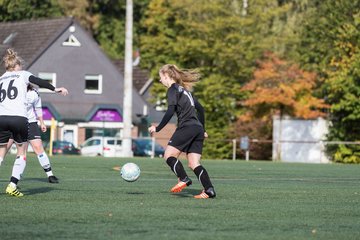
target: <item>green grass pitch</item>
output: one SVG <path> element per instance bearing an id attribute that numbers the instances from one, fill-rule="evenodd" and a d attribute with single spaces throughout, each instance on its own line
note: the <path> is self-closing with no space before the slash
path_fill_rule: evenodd
<path id="1" fill-rule="evenodd" d="M 226 161 L 204 160 L 203 164 L 210 174 L 218 196 L 214 199 L 197 200 L 192 197 L 201 191 L 201 186 L 192 171 L 187 170 L 194 184 L 177 194 L 170 194 L 169 189 L 178 181 L 162 159 L 134 158 L 135 159 L 91 158 L 64 156 L 52 157 L 51 162 L 55 174 L 60 180 L 60 184 L 51 184 L 47 182 L 46 176 L 34 155 L 29 153 L 25 174 L 19 185 L 25 195 L 22 199 L 6 195 L 5 191 L 11 172 L 14 156 L 8 155 L 0 170 L 0 239 L 172 239 L 287 239 L 360 239 L 360 165 L 319 164 L 293 164 L 253 161 Z M 114 168 L 127 162 L 136 162 L 140 167 L 142 172 L 139 180 L 132 183 L 125 182 Z M 187 162 L 183 161 L 186 170 Z"/>

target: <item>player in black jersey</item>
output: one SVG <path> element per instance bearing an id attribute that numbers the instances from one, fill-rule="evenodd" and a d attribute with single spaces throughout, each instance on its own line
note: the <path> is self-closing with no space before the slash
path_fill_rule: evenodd
<path id="1" fill-rule="evenodd" d="M 168 108 L 158 127 L 152 126 L 148 129 L 150 133 L 159 132 L 169 121 L 176 111 L 178 121 L 178 125 L 174 133 L 168 143 L 164 156 L 168 165 L 178 178 L 178 182 L 171 190 L 171 192 L 179 192 L 193 183 L 186 173 L 182 164 L 178 159 L 179 155 L 184 151 L 188 160 L 189 166 L 194 172 L 205 189 L 199 195 L 193 196 L 196 198 L 214 198 L 216 194 L 206 169 L 200 163 L 204 140 L 207 135 L 205 128 L 205 123 L 204 110 L 201 104 L 194 98 L 190 92 L 192 85 L 198 81 L 200 76 L 198 72 L 194 70 L 180 70 L 177 66 L 170 64 L 162 66 L 159 72 L 160 77 L 160 81 L 164 86 L 168 88 L 167 93 L 167 98 Z"/>

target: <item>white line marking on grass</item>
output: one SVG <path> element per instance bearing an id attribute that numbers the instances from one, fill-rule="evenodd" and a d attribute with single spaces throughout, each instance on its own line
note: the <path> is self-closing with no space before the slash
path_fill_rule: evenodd
<path id="1" fill-rule="evenodd" d="M 327 182 L 331 183 L 342 182 L 350 182 L 350 181 L 354 182 L 359 181 L 360 183 L 360 178 L 219 178 L 213 177 L 212 180 L 219 181 L 255 181 L 253 180 L 260 181 L 274 181 L 274 182 L 278 181 L 311 182 Z M 70 182 L 79 182 L 83 181 L 98 182 L 116 182 L 120 180 L 120 176 L 119 178 L 110 179 L 102 178 L 95 178 L 91 179 L 87 178 L 82 179 L 66 178 L 61 179 L 61 181 Z M 145 181 L 170 181 L 175 179 L 173 178 L 141 178 L 138 180 Z M 39 180 L 27 179 L 26 178 L 22 181 L 37 181 Z M 0 181 L 8 182 L 8 179 L 0 179 Z"/>

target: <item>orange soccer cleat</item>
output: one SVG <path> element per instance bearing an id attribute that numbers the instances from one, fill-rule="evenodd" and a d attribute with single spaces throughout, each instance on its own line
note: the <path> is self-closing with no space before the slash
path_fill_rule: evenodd
<path id="1" fill-rule="evenodd" d="M 210 189 L 204 190 L 198 195 L 195 195 L 194 198 L 199 199 L 215 198 L 216 194 L 213 188 L 208 188 Z"/>
<path id="2" fill-rule="evenodd" d="M 171 190 L 171 192 L 175 193 L 180 192 L 186 187 L 191 185 L 192 184 L 192 180 L 188 177 L 184 178 L 184 179 L 179 181 Z"/>

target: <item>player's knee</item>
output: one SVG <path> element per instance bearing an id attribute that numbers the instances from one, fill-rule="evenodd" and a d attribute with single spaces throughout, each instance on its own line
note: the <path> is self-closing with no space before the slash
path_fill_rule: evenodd
<path id="1" fill-rule="evenodd" d="M 44 150 L 42 146 L 43 145 L 34 145 L 32 146 L 34 151 L 36 154 L 40 154 L 44 152 Z"/>
<path id="2" fill-rule="evenodd" d="M 200 165 L 200 163 L 196 161 L 197 162 L 193 162 L 189 161 L 188 166 L 189 168 L 193 170 Z"/>

